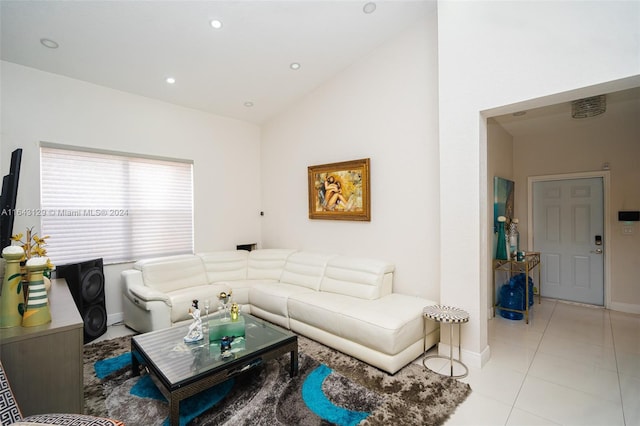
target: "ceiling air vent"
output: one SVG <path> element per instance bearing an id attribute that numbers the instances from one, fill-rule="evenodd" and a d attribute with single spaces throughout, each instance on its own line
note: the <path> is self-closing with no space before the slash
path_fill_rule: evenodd
<path id="1" fill-rule="evenodd" d="M 587 118 L 596 116 L 601 114 L 606 111 L 606 96 L 604 95 L 597 96 L 576 100 L 572 102 L 572 117 L 575 119 Z"/>

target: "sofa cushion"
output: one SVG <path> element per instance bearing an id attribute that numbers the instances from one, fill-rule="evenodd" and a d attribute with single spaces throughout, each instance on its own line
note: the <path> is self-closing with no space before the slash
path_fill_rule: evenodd
<path id="1" fill-rule="evenodd" d="M 361 299 L 354 300 L 349 309 L 340 313 L 340 336 L 344 338 L 384 353 L 392 355 L 397 353 L 424 337 L 424 324 L 425 320 L 422 314 L 422 310 L 425 305 L 425 299 L 399 294 L 390 294 L 381 298 L 369 301 Z"/>
<path id="2" fill-rule="evenodd" d="M 242 305 L 250 303 L 249 293 L 251 288 L 277 282 L 277 280 L 271 279 L 242 279 L 244 280 L 228 281 L 223 281 L 215 283 L 217 285 L 225 288 L 224 292 L 232 291 L 232 302 L 234 302 Z"/>
<path id="3" fill-rule="evenodd" d="M 141 271 L 146 265 L 158 263 L 165 263 L 169 261 L 172 262 L 172 261 L 189 260 L 194 258 L 194 254 L 183 254 L 179 255 L 176 255 L 161 257 L 150 258 L 146 259 L 142 259 L 135 262 L 133 268 Z"/>
<path id="4" fill-rule="evenodd" d="M 337 255 L 333 254 L 306 252 L 297 252 L 292 254 L 287 259 L 282 274 L 280 278 L 280 282 L 308 288 L 314 290 L 319 290 L 321 281 L 328 261 Z"/>
<path id="5" fill-rule="evenodd" d="M 335 293 L 365 299 L 375 299 L 391 293 L 394 267 L 392 263 L 374 259 L 350 257 L 346 256 L 339 256 L 329 260 L 320 287 L 320 291 Z"/>
<path id="6" fill-rule="evenodd" d="M 194 287 L 207 284 L 208 280 L 206 272 L 201 258 L 194 255 L 187 255 L 183 256 L 169 257 L 161 261 L 157 260 L 143 261 L 136 263 L 136 268 L 140 269 L 142 273 L 145 285 L 158 291 L 167 292 Z"/>
<path id="7" fill-rule="evenodd" d="M 315 291 L 303 286 L 277 282 L 266 284 L 252 287 L 249 292 L 249 301 L 251 305 L 263 310 L 279 316 L 289 317 L 287 304 L 289 296 L 304 293 L 311 293 Z"/>
<path id="8" fill-rule="evenodd" d="M 197 254 L 202 259 L 210 283 L 231 280 L 243 280 L 247 278 L 247 265 L 249 252 L 245 250 L 237 250 L 233 251 L 221 251 L 202 253 Z"/>
<path id="9" fill-rule="evenodd" d="M 424 319 L 422 315 L 422 308 L 430 302 L 420 298 L 398 294 L 393 294 L 374 300 L 368 300 L 325 292 L 293 295 L 288 300 L 288 311 L 290 318 L 320 329 L 386 354 L 392 355 L 397 353 L 424 337 Z"/>
<path id="10" fill-rule="evenodd" d="M 248 279 L 270 279 L 279 280 L 281 276 L 286 260 L 286 259 L 297 250 L 285 249 L 262 249 L 249 252 L 247 276 Z"/>
<path id="11" fill-rule="evenodd" d="M 290 295 L 313 292 L 318 290 L 328 260 L 336 255 L 331 254 L 308 252 L 296 252 L 288 256 L 281 275 L 280 281 L 265 285 L 253 286 L 249 293 L 249 299 L 251 304 L 259 309 L 281 317 L 288 317 L 287 299 Z"/>
<path id="12" fill-rule="evenodd" d="M 288 299 L 287 306 L 289 317 L 304 323 L 310 326 L 315 327 L 336 335 L 339 335 L 341 328 L 340 322 L 341 320 L 339 313 L 349 309 L 355 298 L 342 296 L 327 292 L 307 292 L 309 293 L 291 294 Z"/>

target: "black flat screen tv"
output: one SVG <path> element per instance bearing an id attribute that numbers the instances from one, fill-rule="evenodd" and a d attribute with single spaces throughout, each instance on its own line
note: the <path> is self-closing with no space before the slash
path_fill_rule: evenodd
<path id="1" fill-rule="evenodd" d="M 22 153 L 22 149 L 17 149 L 12 153 L 9 173 L 3 177 L 2 190 L 0 197 L 0 250 L 11 244 L 11 239 L 16 210 L 16 204 L 20 171 Z"/>

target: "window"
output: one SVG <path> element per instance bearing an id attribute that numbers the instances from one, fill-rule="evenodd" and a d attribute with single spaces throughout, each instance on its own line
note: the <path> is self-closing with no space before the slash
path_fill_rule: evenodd
<path id="1" fill-rule="evenodd" d="M 49 235 L 47 251 L 52 263 L 61 265 L 101 257 L 106 264 L 133 261 L 142 258 L 193 252 L 193 193 L 192 162 L 188 161 L 137 157 L 124 154 L 101 152 L 41 144 L 41 185 L 42 235 Z"/>

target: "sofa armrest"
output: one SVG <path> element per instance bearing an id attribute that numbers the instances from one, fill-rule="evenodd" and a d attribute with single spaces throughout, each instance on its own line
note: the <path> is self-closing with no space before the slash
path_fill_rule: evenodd
<path id="1" fill-rule="evenodd" d="M 144 286 L 133 286 L 129 288 L 129 292 L 135 297 L 145 302 L 156 301 L 160 301 L 164 302 L 171 307 L 171 301 L 167 294 L 157 291 Z"/>
<path id="2" fill-rule="evenodd" d="M 142 274 L 139 270 L 126 270 L 122 272 L 123 286 L 123 294 L 134 303 L 145 309 L 147 308 L 146 303 L 154 301 L 159 301 L 163 302 L 169 306 L 171 305 L 170 299 L 167 294 L 150 288 L 144 285 Z"/>

